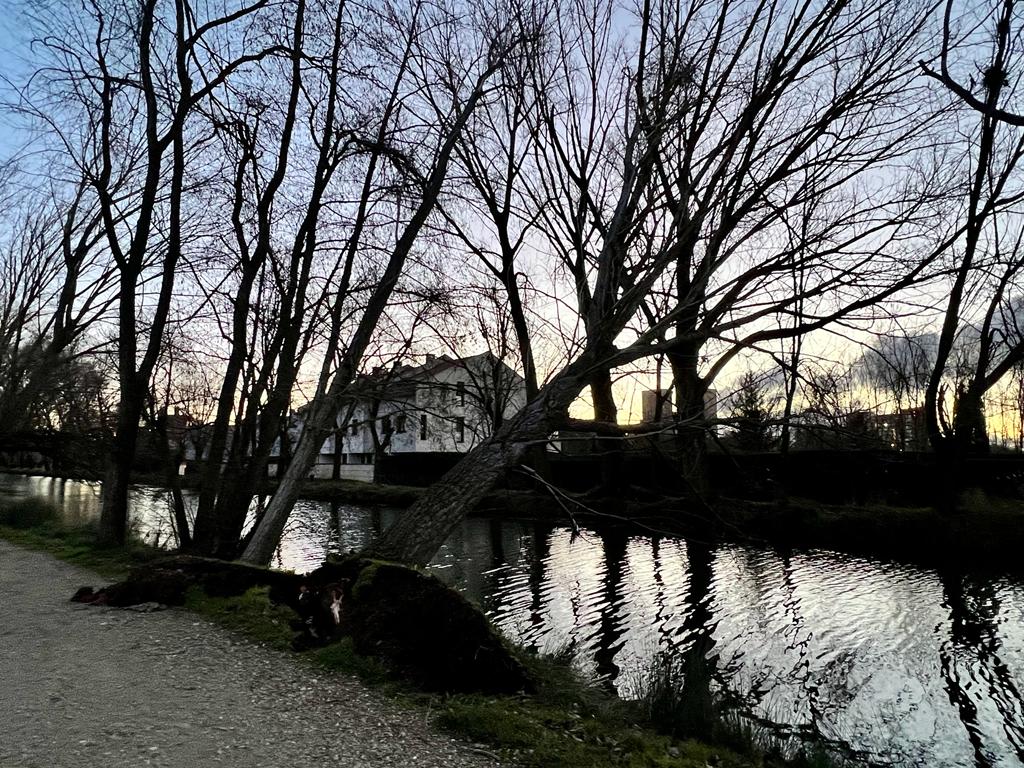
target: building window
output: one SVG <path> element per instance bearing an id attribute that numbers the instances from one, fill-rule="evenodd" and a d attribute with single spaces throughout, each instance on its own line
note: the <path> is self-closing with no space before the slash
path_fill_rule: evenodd
<path id="1" fill-rule="evenodd" d="M 465 382 L 459 381 L 456 385 L 456 394 L 460 405 L 465 406 L 466 392 Z"/>
<path id="2" fill-rule="evenodd" d="M 384 435 L 390 435 L 393 430 L 391 416 L 384 416 L 381 420 L 382 431 Z"/>
<path id="3" fill-rule="evenodd" d="M 351 424 L 351 432 L 352 436 L 357 436 L 359 433 L 359 422 L 354 420 Z"/>
<path id="4" fill-rule="evenodd" d="M 465 441 L 465 417 L 456 417 L 456 432 L 457 442 L 461 443 Z"/>
<path id="5" fill-rule="evenodd" d="M 401 433 L 406 433 L 406 414 L 401 413 L 396 416 L 396 432 Z"/>
<path id="6" fill-rule="evenodd" d="M 427 440 L 427 415 L 421 415 L 420 420 L 420 440 Z"/>

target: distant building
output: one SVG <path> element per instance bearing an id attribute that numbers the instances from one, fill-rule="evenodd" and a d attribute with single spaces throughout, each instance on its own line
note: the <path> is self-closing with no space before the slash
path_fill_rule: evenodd
<path id="1" fill-rule="evenodd" d="M 646 390 L 641 393 L 641 408 L 642 418 L 640 423 L 624 426 L 625 434 L 624 448 L 630 450 L 641 450 L 650 445 L 652 440 L 663 442 L 673 440 L 674 429 L 669 428 L 658 436 L 652 438 L 649 433 L 652 423 L 671 421 L 675 415 L 671 389 Z M 592 453 L 596 450 L 602 450 L 597 432 L 560 431 L 553 434 L 548 444 L 548 450 L 566 455 L 583 455 Z M 706 423 L 705 428 L 712 433 L 716 431 L 715 421 L 717 417 L 718 396 L 716 389 L 708 389 L 704 396 L 704 416 Z M 641 434 L 631 435 L 629 430 L 635 430 Z"/>
<path id="2" fill-rule="evenodd" d="M 350 479 L 372 482 L 375 477 L 375 465 L 381 455 L 401 453 L 465 452 L 494 432 L 503 421 L 520 410 L 526 401 L 525 379 L 490 352 L 464 358 L 428 355 L 425 364 L 385 370 L 379 369 L 355 382 L 353 400 L 339 415 L 335 432 L 324 442 L 312 472 L 311 477 Z M 289 438 L 293 446 L 301 434 L 305 410 L 300 408 L 294 413 Z M 281 447 L 276 445 L 274 455 L 279 458 Z M 276 474 L 276 463 L 270 467 L 271 474 Z"/>
<path id="3" fill-rule="evenodd" d="M 669 388 L 659 390 L 646 390 L 641 394 L 642 416 L 642 422 L 648 423 L 660 420 L 666 420 L 672 418 L 675 413 L 673 402 L 673 391 Z M 716 389 L 710 388 L 704 392 L 704 418 L 710 425 L 717 417 L 718 396 Z M 660 418 L 658 411 L 660 406 Z"/>
<path id="4" fill-rule="evenodd" d="M 923 408 L 915 407 L 893 413 L 876 414 L 868 412 L 863 420 L 865 429 L 876 438 L 882 447 L 903 451 L 926 451 L 931 449 L 927 434 Z"/>
<path id="5" fill-rule="evenodd" d="M 650 422 L 670 418 L 673 414 L 672 389 L 654 389 L 643 391 L 641 395 L 642 413 L 642 422 Z"/>

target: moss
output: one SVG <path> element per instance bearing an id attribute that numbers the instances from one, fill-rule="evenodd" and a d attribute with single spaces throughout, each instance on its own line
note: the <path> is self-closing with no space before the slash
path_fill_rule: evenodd
<path id="1" fill-rule="evenodd" d="M 430 574 L 398 564 L 367 560 L 338 564 L 338 570 L 358 569 L 347 595 L 342 631 L 352 636 L 357 652 L 382 658 L 427 691 L 509 693 L 533 689 L 533 683 L 526 670 L 484 615 L 461 594 Z M 310 575 L 315 584 L 317 572 Z"/>
<path id="2" fill-rule="evenodd" d="M 729 751 L 690 741 L 676 741 L 617 719 L 612 720 L 544 704 L 536 700 L 471 696 L 458 696 L 446 701 L 438 718 L 441 726 L 472 739 L 499 748 L 521 765 L 549 768 L 574 768 L 578 766 L 601 768 L 606 766 L 704 768 L 708 765 L 743 768 L 755 765 L 750 760 Z"/>
<path id="3" fill-rule="evenodd" d="M 352 585 L 350 595 L 353 600 L 361 600 L 366 599 L 376 580 L 377 575 L 382 562 L 370 559 L 365 561 L 356 580 Z"/>
<path id="4" fill-rule="evenodd" d="M 271 602 L 268 587 L 253 587 L 241 595 L 226 597 L 210 596 L 197 586 L 192 586 L 186 592 L 185 607 L 251 639 L 280 650 L 289 650 L 294 635 L 290 623 L 299 617 L 291 608 Z"/>

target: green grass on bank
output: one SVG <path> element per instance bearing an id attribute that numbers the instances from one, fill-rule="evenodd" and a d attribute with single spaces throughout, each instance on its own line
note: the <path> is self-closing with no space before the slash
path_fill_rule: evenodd
<path id="1" fill-rule="evenodd" d="M 580 680 L 565 659 L 520 654 L 538 682 L 536 694 L 515 696 L 437 695 L 415 690 L 387 670 L 380 662 L 358 655 L 348 638 L 338 643 L 292 655 L 319 668 L 358 677 L 453 734 L 472 741 L 527 768 L 773 768 L 785 766 L 827 768 L 835 763 L 800 756 L 785 762 L 772 745 L 747 737 L 741 752 L 721 744 L 712 745 L 665 735 L 643 725 L 643 707 L 636 703 L 624 702 Z M 94 534 L 87 530 L 62 528 L 41 509 L 0 509 L 0 538 L 94 570 L 111 579 L 120 578 L 132 567 L 160 553 L 145 549 L 104 549 L 96 547 Z M 289 654 L 294 633 L 290 624 L 297 617 L 290 608 L 271 603 L 267 588 L 255 588 L 237 597 L 213 597 L 194 587 L 187 594 L 185 607 L 249 639 Z"/>
<path id="2" fill-rule="evenodd" d="M 95 528 L 90 526 L 71 526 L 61 523 L 57 509 L 43 501 L 29 499 L 0 504 L 0 538 L 24 547 L 48 553 L 64 561 L 90 569 L 111 580 L 123 578 L 131 568 L 165 554 L 164 551 L 136 543 L 126 548 L 117 547 L 107 548 L 98 544 Z"/>

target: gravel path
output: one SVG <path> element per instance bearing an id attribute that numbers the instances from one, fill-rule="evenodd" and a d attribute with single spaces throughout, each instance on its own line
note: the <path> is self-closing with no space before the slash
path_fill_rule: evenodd
<path id="1" fill-rule="evenodd" d="M 483 755 L 428 728 L 421 712 L 404 710 L 354 680 L 335 675 L 320 675 L 288 656 L 244 641 L 180 609 L 148 613 L 71 604 L 68 599 L 78 586 L 105 583 L 95 574 L 0 541 L 0 767 L 103 768 L 151 766 L 194 768 L 217 765 L 251 768 L 321 768 L 325 766 L 473 768 L 499 765 Z"/>

